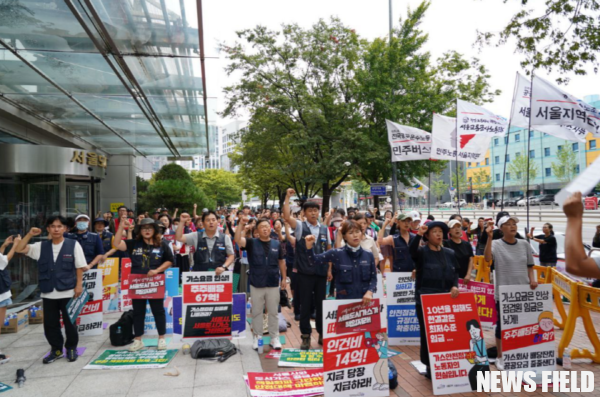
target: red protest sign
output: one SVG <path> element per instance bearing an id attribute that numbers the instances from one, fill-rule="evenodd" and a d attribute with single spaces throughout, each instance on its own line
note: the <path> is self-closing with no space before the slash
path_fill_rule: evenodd
<path id="1" fill-rule="evenodd" d="M 365 305 L 361 302 L 353 303 L 339 306 L 337 313 L 336 334 L 341 334 L 353 332 L 359 332 L 376 331 L 381 328 L 381 316 L 379 299 L 373 299 L 370 304 Z"/>
<path id="2" fill-rule="evenodd" d="M 143 274 L 131 274 L 129 277 L 129 299 L 163 299 L 165 296 L 165 275 L 161 274 L 151 277 L 149 277 Z"/>
<path id="3" fill-rule="evenodd" d="M 183 295 L 184 304 L 203 303 L 231 303 L 232 299 L 232 293 L 233 291 L 231 282 L 227 283 L 196 284 L 184 284 Z"/>

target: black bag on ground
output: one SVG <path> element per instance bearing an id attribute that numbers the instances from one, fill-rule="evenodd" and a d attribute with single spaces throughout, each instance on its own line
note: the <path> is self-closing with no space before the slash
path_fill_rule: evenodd
<path id="1" fill-rule="evenodd" d="M 215 359 L 221 363 L 237 353 L 237 348 L 229 339 L 206 339 L 195 341 L 190 350 L 191 358 L 198 359 Z"/>
<path id="2" fill-rule="evenodd" d="M 130 310 L 124 313 L 123 313 L 120 319 L 109 327 L 109 333 L 111 345 L 116 346 L 124 346 L 129 344 L 133 342 L 134 337 L 133 328 L 133 310 Z"/>
<path id="3" fill-rule="evenodd" d="M 393 362 L 388 357 L 389 377 L 389 389 L 392 390 L 398 387 L 398 373 L 396 368 Z"/>

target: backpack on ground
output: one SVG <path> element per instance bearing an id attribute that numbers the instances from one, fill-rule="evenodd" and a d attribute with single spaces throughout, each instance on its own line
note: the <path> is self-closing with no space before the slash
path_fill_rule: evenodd
<path id="1" fill-rule="evenodd" d="M 389 378 L 389 389 L 392 390 L 398 387 L 398 373 L 396 368 L 393 362 L 388 357 Z"/>
<path id="2" fill-rule="evenodd" d="M 204 340 L 196 340 L 192 346 L 190 352 L 193 359 L 214 359 L 220 362 L 223 362 L 237 353 L 237 348 L 229 339 L 206 339 Z"/>
<path id="3" fill-rule="evenodd" d="M 124 346 L 129 344 L 133 342 L 134 337 L 133 328 L 133 309 L 123 313 L 120 319 L 109 327 L 109 333 L 111 345 L 116 346 Z"/>

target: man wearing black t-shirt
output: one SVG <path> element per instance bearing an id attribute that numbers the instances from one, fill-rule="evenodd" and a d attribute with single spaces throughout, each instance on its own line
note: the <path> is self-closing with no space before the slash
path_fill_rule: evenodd
<path id="1" fill-rule="evenodd" d="M 553 226 L 549 223 L 543 224 L 543 230 L 544 234 L 541 234 L 534 237 L 533 234 L 535 228 L 532 226 L 531 231 L 528 236 L 531 239 L 539 243 L 539 256 L 540 266 L 555 267 L 558 259 L 557 256 L 557 242 L 553 230 Z"/>

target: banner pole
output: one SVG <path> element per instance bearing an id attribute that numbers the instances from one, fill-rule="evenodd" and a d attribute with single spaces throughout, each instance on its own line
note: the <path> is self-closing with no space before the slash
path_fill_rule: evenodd
<path id="1" fill-rule="evenodd" d="M 509 118 L 508 130 L 507 130 L 505 142 L 505 155 L 503 171 L 502 179 L 501 202 L 501 211 L 503 211 L 504 205 L 504 193 L 505 187 L 506 167 L 507 163 L 506 159 L 508 152 L 508 148 L 510 140 L 509 137 L 512 124 L 512 116 L 514 111 L 516 91 L 518 87 L 518 71 L 515 82 L 515 87 L 513 93 L 513 98 L 511 106 L 511 112 Z"/>
<path id="2" fill-rule="evenodd" d="M 455 168 L 457 196 L 457 200 L 458 214 L 461 215 L 460 204 L 460 184 L 458 170 L 458 154 L 459 150 L 458 137 L 459 133 L 458 132 L 458 99 L 457 97 L 456 103 L 456 107 L 455 130 L 456 132 L 455 137 L 456 135 L 455 142 L 456 154 L 455 156 L 456 160 Z"/>
<path id="3" fill-rule="evenodd" d="M 430 215 L 431 211 L 431 193 L 432 189 L 431 184 L 431 157 L 429 160 L 429 177 L 428 184 L 429 190 L 427 194 L 428 194 L 428 216 Z"/>
<path id="4" fill-rule="evenodd" d="M 528 197 L 529 189 L 529 185 L 530 163 L 530 154 L 531 132 L 531 121 L 532 103 L 533 91 L 534 71 L 532 71 L 531 87 L 530 92 L 530 104 L 529 121 L 527 139 L 527 179 L 525 197 L 527 209 L 527 233 L 529 233 L 530 210 L 529 195 Z"/>

